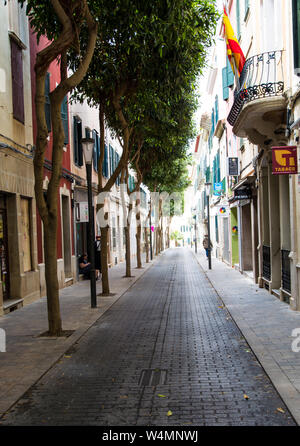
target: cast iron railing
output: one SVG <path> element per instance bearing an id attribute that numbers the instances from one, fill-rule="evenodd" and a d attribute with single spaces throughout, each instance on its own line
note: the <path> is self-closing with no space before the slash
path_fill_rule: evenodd
<path id="1" fill-rule="evenodd" d="M 269 281 L 271 280 L 271 266 L 270 247 L 268 246 L 263 246 L 263 278 L 264 278 Z"/>
<path id="2" fill-rule="evenodd" d="M 230 125 L 234 125 L 244 105 L 245 104 L 254 100 L 266 97 L 277 96 L 282 95 L 284 91 L 284 83 L 282 58 L 283 50 L 267 52 L 252 57 L 246 60 L 243 70 L 239 79 L 239 88 L 235 90 L 235 100 L 227 119 Z"/>
<path id="3" fill-rule="evenodd" d="M 290 261 L 289 257 L 290 251 L 286 250 L 281 250 L 281 262 L 282 282 L 282 288 L 289 293 L 291 293 L 291 284 L 290 265 Z"/>

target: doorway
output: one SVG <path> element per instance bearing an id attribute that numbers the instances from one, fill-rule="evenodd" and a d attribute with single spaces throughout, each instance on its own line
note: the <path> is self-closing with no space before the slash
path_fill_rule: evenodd
<path id="1" fill-rule="evenodd" d="M 8 247 L 7 236 L 7 221 L 6 210 L 0 207 L 0 277 L 3 295 L 3 299 L 6 300 L 10 297 L 10 291 L 9 270 Z"/>

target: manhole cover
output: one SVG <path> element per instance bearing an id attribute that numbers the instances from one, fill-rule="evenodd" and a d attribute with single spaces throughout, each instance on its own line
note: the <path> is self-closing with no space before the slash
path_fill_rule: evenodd
<path id="1" fill-rule="evenodd" d="M 140 386 L 153 386 L 162 385 L 166 384 L 167 374 L 167 370 L 153 369 L 146 369 L 141 372 L 139 383 Z"/>

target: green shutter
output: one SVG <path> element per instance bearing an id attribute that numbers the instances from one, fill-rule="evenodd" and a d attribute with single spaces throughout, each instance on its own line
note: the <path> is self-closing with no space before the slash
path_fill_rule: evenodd
<path id="1" fill-rule="evenodd" d="M 64 144 L 67 145 L 69 141 L 69 137 L 68 120 L 68 101 L 67 96 L 65 96 L 62 102 L 61 107 L 61 116 L 64 132 Z"/>
<path id="2" fill-rule="evenodd" d="M 240 31 L 241 33 L 240 24 L 240 0 L 236 0 L 236 11 L 237 27 L 237 38 L 239 41 L 240 37 Z"/>
<path id="3" fill-rule="evenodd" d="M 105 143 L 104 150 L 104 159 L 102 169 L 102 173 L 105 178 L 108 178 L 109 174 L 108 163 L 108 149 L 106 144 Z"/>
<path id="4" fill-rule="evenodd" d="M 222 69 L 222 76 L 223 94 L 223 100 L 227 100 L 229 97 L 229 91 L 227 79 L 227 67 L 226 67 Z"/>
<path id="5" fill-rule="evenodd" d="M 228 57 L 227 60 L 227 86 L 230 87 L 234 85 L 234 74 L 230 63 Z"/>
<path id="6" fill-rule="evenodd" d="M 93 163 L 94 169 L 97 173 L 98 171 L 98 161 L 99 157 L 98 152 L 98 134 L 96 130 L 93 130 L 92 133 L 92 137 L 94 140 L 94 144 L 93 159 Z"/>

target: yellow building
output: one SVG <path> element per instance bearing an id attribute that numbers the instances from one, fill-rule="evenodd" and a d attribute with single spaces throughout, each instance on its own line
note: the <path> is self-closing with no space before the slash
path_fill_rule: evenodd
<path id="1" fill-rule="evenodd" d="M 11 311 L 40 297 L 39 276 L 37 264 L 36 231 L 36 208 L 34 196 L 34 180 L 32 156 L 33 143 L 32 128 L 32 103 L 30 73 L 30 57 L 28 20 L 25 14 L 25 8 L 21 8 L 16 0 L 12 0 L 6 3 L 0 2 L 0 40 L 1 44 L 0 59 L 0 274 L 0 314 Z"/>

